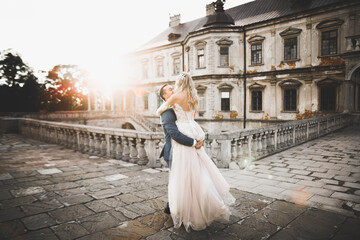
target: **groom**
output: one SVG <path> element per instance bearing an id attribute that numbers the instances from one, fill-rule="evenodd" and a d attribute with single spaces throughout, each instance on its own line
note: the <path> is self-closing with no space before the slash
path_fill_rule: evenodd
<path id="1" fill-rule="evenodd" d="M 171 138 L 180 144 L 187 146 L 194 146 L 197 150 L 203 145 L 203 141 L 198 142 L 194 139 L 188 137 L 183 134 L 179 131 L 177 126 L 175 122 L 177 120 L 176 115 L 173 109 L 171 108 L 165 110 L 161 115 L 161 122 L 163 129 L 165 137 L 165 143 L 159 158 L 163 157 L 167 164 L 171 170 L 172 153 L 171 155 Z M 174 88 L 170 85 L 166 84 L 161 87 L 159 92 L 160 98 L 166 101 L 170 96 L 174 94 Z M 167 204 L 164 210 L 165 213 L 170 214 L 169 202 Z"/>

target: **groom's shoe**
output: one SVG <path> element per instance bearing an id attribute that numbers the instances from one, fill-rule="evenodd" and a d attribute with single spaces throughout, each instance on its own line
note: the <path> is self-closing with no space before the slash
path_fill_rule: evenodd
<path id="1" fill-rule="evenodd" d="M 170 214 L 169 202 L 168 204 L 167 202 L 165 209 L 164 208 L 164 213 L 169 214 Z"/>

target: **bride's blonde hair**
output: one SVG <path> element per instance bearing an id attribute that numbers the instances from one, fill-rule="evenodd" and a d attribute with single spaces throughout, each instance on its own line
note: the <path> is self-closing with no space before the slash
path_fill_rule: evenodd
<path id="1" fill-rule="evenodd" d="M 181 73 L 178 77 L 175 84 L 176 90 L 176 92 L 181 92 L 184 90 L 186 90 L 188 95 L 188 100 L 190 108 L 191 109 L 196 111 L 197 110 L 198 102 L 198 98 L 197 91 L 196 91 L 194 83 L 191 77 L 188 73 Z"/>

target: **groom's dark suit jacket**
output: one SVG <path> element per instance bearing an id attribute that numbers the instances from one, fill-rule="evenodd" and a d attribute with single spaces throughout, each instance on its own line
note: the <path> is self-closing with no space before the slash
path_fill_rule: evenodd
<path id="1" fill-rule="evenodd" d="M 160 155 L 160 158 L 164 156 L 164 159 L 167 163 L 170 169 L 171 165 L 172 156 L 171 151 L 171 139 L 173 139 L 180 144 L 188 146 L 192 146 L 194 142 L 194 139 L 188 137 L 183 134 L 179 131 L 177 126 L 175 122 L 177 120 L 176 117 L 175 113 L 173 109 L 169 108 L 161 114 L 161 121 L 165 136 L 165 143 Z"/>

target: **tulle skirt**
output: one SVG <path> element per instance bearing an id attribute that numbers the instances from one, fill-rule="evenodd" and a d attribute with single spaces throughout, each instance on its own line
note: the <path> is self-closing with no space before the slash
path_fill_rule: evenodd
<path id="1" fill-rule="evenodd" d="M 190 231 L 190 227 L 194 230 L 202 230 L 209 226 L 213 221 L 223 219 L 229 219 L 230 213 L 229 206 L 235 202 L 234 197 L 229 193 L 230 187 L 216 166 L 206 153 L 203 147 L 198 150 L 193 147 L 189 147 L 181 145 L 172 140 L 173 152 L 172 164 L 169 179 L 168 192 L 170 209 L 175 228 L 179 228 L 182 223 L 187 231 Z"/>

